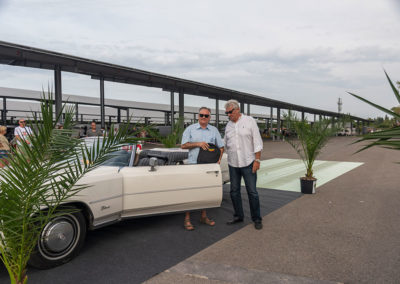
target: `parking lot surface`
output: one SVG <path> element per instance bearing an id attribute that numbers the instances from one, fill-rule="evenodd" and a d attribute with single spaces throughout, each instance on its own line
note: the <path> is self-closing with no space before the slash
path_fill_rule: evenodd
<path id="1" fill-rule="evenodd" d="M 400 191 L 399 186 L 400 152 L 382 148 L 373 148 L 359 153 L 355 152 L 361 148 L 361 144 L 351 144 L 358 138 L 354 137 L 337 137 L 331 140 L 318 158 L 325 161 L 356 162 L 362 165 L 328 182 L 317 189 L 317 193 L 313 195 L 304 195 L 268 215 L 263 218 L 264 230 L 257 231 L 249 225 L 223 239 L 182 262 L 149 280 L 145 284 L 170 283 L 225 283 L 283 283 L 287 284 L 308 283 L 400 283 Z M 299 158 L 286 142 L 265 142 L 262 159 L 281 158 L 294 159 Z"/>
<path id="2" fill-rule="evenodd" d="M 184 230 L 183 225 L 184 214 L 165 215 L 128 220 L 117 224 L 89 232 L 86 241 L 84 248 L 80 255 L 67 264 L 48 270 L 37 270 L 33 268 L 28 268 L 29 284 L 78 283 L 105 283 L 140 283 L 193 255 L 245 226 L 250 223 L 247 195 L 243 194 L 243 204 L 247 215 L 244 223 L 232 226 L 226 225 L 226 221 L 232 218 L 232 207 L 229 195 L 229 186 L 225 185 L 223 198 L 222 207 L 208 210 L 208 215 L 216 221 L 216 227 L 210 227 L 199 223 L 200 213 L 196 212 L 192 214 L 192 220 L 195 230 L 190 232 Z M 260 189 L 261 213 L 266 215 L 299 197 L 299 193 L 265 189 Z M 2 266 L 0 272 L 0 283 L 9 283 L 8 274 Z"/>

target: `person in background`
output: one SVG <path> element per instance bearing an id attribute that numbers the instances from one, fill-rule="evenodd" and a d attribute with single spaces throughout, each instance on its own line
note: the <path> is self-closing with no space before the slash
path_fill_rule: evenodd
<path id="1" fill-rule="evenodd" d="M 262 220 L 260 212 L 260 206 L 259 197 L 256 186 L 257 178 L 257 172 L 260 167 L 260 162 L 261 152 L 263 148 L 263 144 L 259 129 L 255 120 L 251 117 L 240 113 L 240 108 L 239 103 L 235 100 L 229 100 L 225 105 L 226 113 L 230 120 L 226 126 L 224 139 L 226 152 L 227 152 L 231 186 L 230 191 L 231 198 L 234 209 L 234 214 L 233 219 L 227 222 L 228 225 L 243 222 L 244 216 L 241 195 L 241 179 L 244 179 L 250 205 L 251 218 L 254 223 L 255 229 L 259 230 L 262 229 Z"/>
<path id="2" fill-rule="evenodd" d="M 103 135 L 101 129 L 97 129 L 97 126 L 95 121 L 92 121 L 91 123 L 91 127 L 88 131 L 87 129 L 87 137 L 103 136 L 101 135 Z"/>
<path id="3" fill-rule="evenodd" d="M 8 156 L 10 149 L 9 142 L 5 136 L 7 132 L 7 127 L 3 126 L 0 126 L 0 166 L 1 168 L 5 166 L 6 164 L 5 160 Z"/>
<path id="4" fill-rule="evenodd" d="M 62 123 L 57 123 L 56 125 L 56 129 L 63 129 L 64 128 Z"/>
<path id="5" fill-rule="evenodd" d="M 198 123 L 193 124 L 187 127 L 183 134 L 182 139 L 182 149 L 189 149 L 188 160 L 188 164 L 196 164 L 200 149 L 201 148 L 205 150 L 209 148 L 208 142 L 209 143 L 216 145 L 221 151 L 220 157 L 218 162 L 219 164 L 222 157 L 224 144 L 220 134 L 217 128 L 209 124 L 211 117 L 211 110 L 206 107 L 201 107 L 199 110 L 198 119 Z M 206 214 L 206 210 L 202 210 L 200 222 L 207 225 L 211 226 L 215 226 L 215 221 L 208 218 Z M 194 230 L 194 226 L 191 224 L 190 217 L 190 212 L 186 212 L 184 222 L 184 228 L 189 231 Z"/>
<path id="6" fill-rule="evenodd" d="M 19 126 L 15 128 L 14 133 L 14 135 L 17 141 L 17 145 L 19 146 L 21 145 L 21 141 L 25 141 L 28 144 L 30 144 L 29 138 L 30 137 L 28 136 L 33 134 L 32 129 L 28 126 L 26 126 L 26 121 L 24 118 L 20 118 L 22 119 L 19 119 Z"/>

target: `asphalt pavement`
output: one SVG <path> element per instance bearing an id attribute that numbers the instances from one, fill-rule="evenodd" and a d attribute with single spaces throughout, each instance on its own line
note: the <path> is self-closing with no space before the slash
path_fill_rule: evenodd
<path id="1" fill-rule="evenodd" d="M 158 216 L 127 220 L 120 223 L 89 232 L 83 250 L 80 255 L 67 264 L 48 270 L 37 270 L 33 268 L 28 268 L 29 284 L 35 284 L 94 283 L 98 284 L 123 283 L 140 283 L 156 275 L 173 266 L 242 228 L 250 223 L 247 194 L 243 194 L 243 201 L 246 217 L 244 222 L 230 226 L 226 225 L 226 221 L 232 218 L 233 211 L 229 194 L 229 186 L 225 185 L 223 199 L 221 207 L 208 210 L 208 215 L 216 221 L 216 227 L 211 227 L 199 223 L 200 212 L 193 212 L 192 217 L 192 222 L 195 227 L 194 231 L 185 231 L 183 227 L 184 213 L 178 214 Z M 299 193 L 281 191 L 266 189 L 259 189 L 262 215 L 266 215 L 299 197 Z M 9 283 L 8 275 L 3 266 L 0 270 L 0 283 Z"/>
<path id="2" fill-rule="evenodd" d="M 361 162 L 362 165 L 330 181 L 318 188 L 316 194 L 303 196 L 265 216 L 263 220 L 264 229 L 256 232 L 251 225 L 245 227 L 147 281 L 146 284 L 175 283 L 225 284 L 230 283 L 283 283 L 288 284 L 309 283 L 347 283 L 400 284 L 400 190 L 399 186 L 400 152 L 376 147 L 356 154 L 362 145 L 353 143 L 357 137 L 338 137 L 331 140 L 318 158 L 319 160 L 334 161 Z M 265 142 L 261 159 L 280 158 L 299 158 L 287 143 L 277 142 Z"/>

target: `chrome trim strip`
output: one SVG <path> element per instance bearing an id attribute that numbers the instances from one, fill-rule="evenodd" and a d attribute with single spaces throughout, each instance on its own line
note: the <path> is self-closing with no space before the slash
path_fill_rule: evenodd
<path id="1" fill-rule="evenodd" d="M 120 212 L 110 214 L 93 220 L 91 227 L 92 229 L 96 229 L 97 228 L 102 227 L 111 223 L 119 222 L 121 219 L 121 211 L 118 211 Z"/>
<path id="2" fill-rule="evenodd" d="M 123 194 L 118 195 L 107 198 L 105 198 L 93 201 L 90 201 L 89 204 L 93 204 L 109 200 L 117 198 L 123 197 Z"/>
<path id="3" fill-rule="evenodd" d="M 133 218 L 138 218 L 146 216 L 159 215 L 166 215 L 178 212 L 187 212 L 187 210 L 186 209 L 178 210 L 172 210 L 168 208 L 173 208 L 180 205 L 189 205 L 193 203 L 198 203 L 193 201 L 191 202 L 184 202 L 175 204 L 163 205 L 154 206 L 143 208 L 139 208 L 133 209 L 123 210 L 121 216 L 122 219 Z M 138 215 L 131 215 L 137 212 L 141 212 L 145 210 L 152 210 L 163 209 L 164 212 L 146 213 Z M 189 209 L 192 210 L 202 209 L 215 208 L 220 208 L 221 204 L 221 203 L 217 206 L 209 206 L 205 207 L 201 205 L 200 205 L 195 208 Z M 167 211 L 168 209 L 172 211 Z"/>
<path id="4" fill-rule="evenodd" d="M 167 192 L 176 191 L 190 190 L 197 189 L 212 188 L 219 187 L 219 185 L 213 186 L 213 185 L 211 186 L 204 186 L 200 187 L 198 186 L 194 187 L 190 187 L 175 189 L 157 190 L 152 191 L 140 192 L 125 194 L 125 196 L 132 195 L 146 194 L 153 193 Z"/>

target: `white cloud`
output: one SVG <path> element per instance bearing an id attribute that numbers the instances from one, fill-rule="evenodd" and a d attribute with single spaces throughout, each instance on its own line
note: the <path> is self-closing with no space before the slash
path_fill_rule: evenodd
<path id="1" fill-rule="evenodd" d="M 336 98 L 343 97 L 344 110 L 363 117 L 381 115 L 381 113 L 347 95 L 345 91 L 352 91 L 390 107 L 396 104 L 381 69 L 386 68 L 394 80 L 398 80 L 400 48 L 396 36 L 400 26 L 398 19 L 400 8 L 396 1 L 337 0 L 333 1 L 304 0 L 260 1 L 245 2 L 241 1 L 185 1 L 181 0 L 165 1 L 96 1 L 32 0 L 8 1 L 0 0 L 0 38 L 5 41 L 18 43 L 179 77 L 239 90 L 311 107 L 337 111 Z M 40 89 L 52 79 L 52 72 L 0 66 L 0 86 Z M 94 96 L 98 95 L 97 82 L 87 77 L 64 74 L 63 91 Z M 140 97 L 144 100 L 158 98 L 168 103 L 168 98 L 160 90 L 144 89 L 110 83 L 106 90 L 113 97 L 130 98 L 133 91 L 146 95 Z M 187 102 L 196 103 L 196 98 L 189 98 Z"/>

